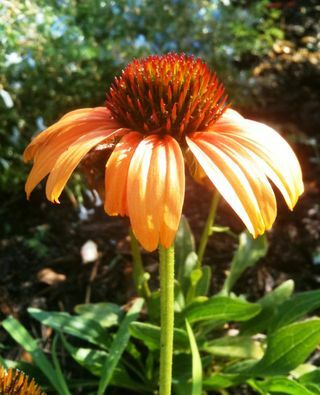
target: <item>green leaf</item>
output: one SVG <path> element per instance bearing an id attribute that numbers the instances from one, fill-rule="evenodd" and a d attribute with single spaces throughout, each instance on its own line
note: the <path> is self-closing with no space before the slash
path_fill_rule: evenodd
<path id="1" fill-rule="evenodd" d="M 151 294 L 150 298 L 147 299 L 147 306 L 148 314 L 150 322 L 155 322 L 159 323 L 160 321 L 160 292 L 158 291 L 153 291 Z M 176 296 L 176 288 L 175 290 L 175 298 Z M 179 302 L 180 301 L 176 302 L 179 303 Z"/>
<path id="2" fill-rule="evenodd" d="M 260 342 L 249 337 L 233 336 L 234 337 L 226 336 L 224 337 L 208 341 L 200 348 L 205 351 L 216 356 L 218 356 L 230 359 L 230 358 L 243 359 L 260 359 L 263 355 L 263 350 Z"/>
<path id="3" fill-rule="evenodd" d="M 202 273 L 201 277 L 196 285 L 195 293 L 195 297 L 200 296 L 205 296 L 207 295 L 209 291 L 212 274 L 212 270 L 210 266 L 204 265 L 201 269 Z"/>
<path id="4" fill-rule="evenodd" d="M 218 390 L 226 388 L 237 385 L 243 382 L 247 379 L 240 376 L 242 375 L 236 374 L 215 373 L 208 378 L 203 380 L 203 386 L 204 390 Z"/>
<path id="5" fill-rule="evenodd" d="M 53 339 L 51 351 L 53 364 L 56 371 L 57 380 L 58 380 L 60 388 L 62 388 L 65 394 L 67 394 L 71 395 L 69 390 L 63 373 L 61 367 L 57 354 L 56 349 L 58 337 L 58 333 L 57 335 L 56 333 Z"/>
<path id="6" fill-rule="evenodd" d="M 62 335 L 62 339 L 65 347 L 74 360 L 81 366 L 82 366 L 94 375 L 101 377 L 104 363 L 109 354 L 104 351 L 84 348 L 80 348 L 72 346 Z M 139 392 L 152 392 L 152 388 L 149 388 L 143 384 L 137 382 L 130 377 L 125 369 L 122 366 L 115 368 L 111 381 L 111 384 L 118 387 L 136 391 Z"/>
<path id="7" fill-rule="evenodd" d="M 266 255 L 268 247 L 267 242 L 266 236 L 264 235 L 254 239 L 252 237 L 248 232 L 243 232 L 239 238 L 239 245 L 237 250 L 232 260 L 231 265 L 230 271 L 224 283 L 221 293 L 224 295 L 229 294 L 234 285 L 243 272 L 248 268 L 254 265 L 258 260 Z"/>
<path id="8" fill-rule="evenodd" d="M 109 354 L 105 351 L 86 348 L 74 347 L 71 343 L 67 341 L 65 337 L 61 334 L 62 341 L 65 348 L 75 361 L 96 376 L 101 376 L 102 368 L 105 359 Z"/>
<path id="9" fill-rule="evenodd" d="M 306 361 L 305 363 L 301 364 L 296 368 L 290 372 L 290 375 L 296 379 L 298 379 L 302 376 L 308 373 L 312 372 L 316 370 L 316 368 L 313 364 Z"/>
<path id="10" fill-rule="evenodd" d="M 191 395 L 201 395 L 202 393 L 202 366 L 201 359 L 196 340 L 194 334 L 190 325 L 186 319 L 186 325 L 187 331 L 189 338 L 190 345 L 192 356 L 192 391 Z"/>
<path id="11" fill-rule="evenodd" d="M 62 312 L 47 312 L 33 308 L 29 308 L 28 311 L 31 316 L 42 323 L 42 324 L 50 327 L 58 331 L 77 337 L 104 348 L 108 348 L 111 338 L 100 325 L 96 321 L 80 316 L 71 316 L 70 314 Z"/>
<path id="12" fill-rule="evenodd" d="M 59 394 L 64 395 L 69 395 L 69 392 L 64 389 L 60 384 L 57 374 L 52 365 L 47 358 L 39 346 L 37 342 L 18 321 L 14 318 L 10 316 L 3 321 L 2 325 L 12 338 L 28 352 L 32 355 L 33 360 Z"/>
<path id="13" fill-rule="evenodd" d="M 181 288 L 180 282 L 176 281 L 174 283 L 174 309 L 176 312 L 180 312 L 184 309 L 185 305 L 185 298 Z M 150 318 L 150 321 L 154 321 L 151 319 L 151 315 L 149 311 L 149 307 L 148 305 L 148 310 Z"/>
<path id="14" fill-rule="evenodd" d="M 320 289 L 315 291 L 311 291 L 299 293 L 294 294 L 291 298 L 279 306 L 277 311 L 270 325 L 269 330 L 274 331 L 283 326 L 296 321 L 304 317 L 309 313 L 315 310 L 320 307 Z"/>
<path id="15" fill-rule="evenodd" d="M 278 395 L 280 394 L 287 395 L 317 395 L 315 392 L 309 391 L 306 387 L 291 379 L 284 377 L 276 377 L 263 381 L 253 381 L 249 383 L 253 389 L 260 390 L 264 394 L 268 395 L 274 393 Z"/>
<path id="16" fill-rule="evenodd" d="M 251 370 L 257 363 L 257 361 L 253 359 L 245 359 L 247 360 L 238 361 L 229 365 L 225 367 L 225 369 L 223 373 L 230 374 L 238 374 L 242 375 L 247 378 L 248 378 L 248 373 L 246 372 L 251 371 Z"/>
<path id="17" fill-rule="evenodd" d="M 132 322 L 130 326 L 130 331 L 132 336 L 140 340 L 151 350 L 158 350 L 160 347 L 160 327 L 158 326 L 147 323 L 136 322 Z M 188 348 L 189 344 L 188 336 L 186 332 L 182 329 L 174 328 L 174 346 L 175 350 L 182 350 Z"/>
<path id="18" fill-rule="evenodd" d="M 186 297 L 186 304 L 188 305 L 194 301 L 195 297 L 196 287 L 198 283 L 202 276 L 202 270 L 199 268 L 195 268 L 189 273 L 188 278 L 188 285 Z M 196 265 L 196 261 L 195 259 L 195 263 Z"/>
<path id="19" fill-rule="evenodd" d="M 241 333 L 245 335 L 250 334 L 260 333 L 267 329 L 270 324 L 278 306 L 288 299 L 291 296 L 294 289 L 294 283 L 292 280 L 288 280 L 276 288 L 271 292 L 267 294 L 257 302 L 261 307 L 262 309 L 260 313 L 251 319 L 245 322 L 241 326 Z"/>
<path id="20" fill-rule="evenodd" d="M 296 323 L 283 327 L 269 335 L 267 341 L 267 348 L 264 357 L 254 366 L 249 371 L 250 374 L 258 376 L 262 375 L 263 376 L 285 374 L 289 372 L 305 361 L 312 352 L 316 348 L 320 341 L 320 319 L 315 319 L 302 322 Z"/>
<path id="21" fill-rule="evenodd" d="M 119 306 L 115 304 L 111 303 L 98 303 L 94 304 L 87 304 L 77 305 L 75 308 L 75 312 L 80 315 L 84 317 L 98 322 L 102 327 L 107 328 L 114 326 L 119 324 L 119 321 L 123 315 L 123 312 Z"/>
<path id="22" fill-rule="evenodd" d="M 320 368 L 314 368 L 314 370 L 304 374 L 299 377 L 298 381 L 317 394 L 319 394 L 320 392 Z"/>
<path id="23" fill-rule="evenodd" d="M 249 319 L 256 315 L 260 312 L 261 308 L 260 305 L 249 303 L 239 298 L 234 298 L 223 296 L 215 296 L 203 302 L 196 302 L 188 306 L 183 313 L 185 318 L 187 318 L 190 323 L 206 320 L 226 322 L 227 321 L 244 321 Z"/>
<path id="24" fill-rule="evenodd" d="M 188 222 L 185 216 L 182 216 L 176 236 L 175 243 L 175 271 L 178 275 L 176 277 L 185 298 L 188 293 L 188 290 L 190 286 L 190 277 L 192 270 L 196 267 L 197 261 L 197 256 L 195 252 L 195 243 L 193 235 Z"/>
<path id="25" fill-rule="evenodd" d="M 174 393 L 181 395 L 190 394 L 192 390 L 192 383 L 190 379 L 192 375 L 192 359 L 190 358 L 190 354 L 182 353 L 174 354 L 173 359 L 173 381 L 172 381 L 174 389 Z M 212 366 L 212 356 L 206 356 L 202 358 L 202 366 L 204 370 Z"/>
<path id="26" fill-rule="evenodd" d="M 129 328 L 131 323 L 137 319 L 143 305 L 144 301 L 142 298 L 137 298 L 121 323 L 118 331 L 115 336 L 110 348 L 110 352 L 105 361 L 103 366 L 102 375 L 99 384 L 97 395 L 103 395 L 112 378 L 114 370 L 115 370 L 124 351 L 127 346 L 130 336 Z"/>
<path id="27" fill-rule="evenodd" d="M 183 270 L 183 274 L 181 279 L 180 281 L 183 292 L 186 298 L 188 298 L 188 296 L 192 287 L 192 285 L 196 283 L 201 276 L 201 274 L 200 269 L 195 269 L 197 265 L 198 257 L 196 253 L 195 252 L 191 252 L 186 258 Z"/>
<path id="28" fill-rule="evenodd" d="M 176 236 L 175 241 L 175 255 L 176 271 L 178 280 L 182 285 L 185 275 L 185 267 L 187 256 L 191 253 L 195 251 L 195 243 L 193 235 L 190 226 L 186 217 L 182 215 L 179 226 Z"/>
<path id="29" fill-rule="evenodd" d="M 214 233 L 225 233 L 230 232 L 230 227 L 224 226 L 215 225 L 211 227 L 211 232 Z"/>

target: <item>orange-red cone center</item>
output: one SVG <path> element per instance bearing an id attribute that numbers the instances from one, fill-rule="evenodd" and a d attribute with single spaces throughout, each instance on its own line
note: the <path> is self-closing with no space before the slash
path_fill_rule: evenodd
<path id="1" fill-rule="evenodd" d="M 197 131 L 205 130 L 220 117 L 225 108 L 226 97 L 223 86 L 217 79 L 216 74 L 210 70 L 204 62 L 191 56 L 170 53 L 165 55 L 148 57 L 140 60 L 135 60 L 126 67 L 120 76 L 115 79 L 107 96 L 106 106 L 111 112 L 114 118 L 120 122 L 123 126 L 145 134 L 169 134 L 179 140 L 186 134 Z"/>

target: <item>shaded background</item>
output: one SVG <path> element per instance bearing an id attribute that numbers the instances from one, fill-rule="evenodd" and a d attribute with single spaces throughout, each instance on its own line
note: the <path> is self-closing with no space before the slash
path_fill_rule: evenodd
<path id="1" fill-rule="evenodd" d="M 25 178 L 30 167 L 22 162 L 21 153 L 32 137 L 68 111 L 80 107 L 103 105 L 106 91 L 114 76 L 135 57 L 178 51 L 196 55 L 208 62 L 224 83 L 233 106 L 247 116 L 267 123 L 279 130 L 292 144 L 302 164 L 306 191 L 294 212 L 290 214 L 279 196 L 279 218 L 268 236 L 270 244 L 268 256 L 242 279 L 237 290 L 254 299 L 286 279 L 294 278 L 298 290 L 318 288 L 320 280 L 320 212 L 319 188 L 320 162 L 319 146 L 320 132 L 320 8 L 317 1 L 298 1 L 166 0 L 159 2 L 151 0 L 77 0 L 34 1 L 3 0 L 0 5 L 0 310 L 3 316 L 13 314 L 30 326 L 24 309 L 28 306 L 72 311 L 75 304 L 83 302 L 89 293 L 91 302 L 106 300 L 124 303 L 134 295 L 131 279 L 131 265 L 126 220 L 105 217 L 97 196 L 87 190 L 80 175 L 74 176 L 63 195 L 61 206 L 55 206 L 45 201 L 43 186 L 39 186 L 27 203 L 23 190 Z M 235 241 L 227 236 L 219 235 L 210 241 L 205 263 L 213 265 L 216 274 L 212 286 L 213 292 L 220 285 L 235 247 Z M 188 180 L 185 210 L 198 239 L 207 214 L 210 194 Z M 92 240 L 98 249 L 98 267 L 83 262 L 81 248 L 87 240 Z M 242 225 L 222 202 L 218 218 L 220 224 L 229 225 L 237 232 L 242 231 Z M 148 255 L 144 257 L 156 287 L 157 257 Z M 11 346 L 8 357 L 17 357 L 18 350 Z M 8 340 L 1 334 L 0 341 L 4 343 Z"/>

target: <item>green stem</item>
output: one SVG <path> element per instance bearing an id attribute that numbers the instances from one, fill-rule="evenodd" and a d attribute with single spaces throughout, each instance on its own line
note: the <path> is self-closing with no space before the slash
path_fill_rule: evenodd
<path id="1" fill-rule="evenodd" d="M 130 226 L 129 231 L 131 248 L 133 259 L 133 277 L 136 289 L 138 294 L 146 299 L 147 299 L 151 296 L 151 292 L 148 283 L 148 274 L 144 270 L 140 249 L 139 244 Z"/>
<path id="2" fill-rule="evenodd" d="M 205 226 L 202 234 L 201 237 L 199 245 L 198 254 L 197 268 L 199 269 L 201 268 L 204 255 L 208 241 L 209 237 L 211 234 L 211 229 L 214 223 L 216 213 L 219 201 L 220 196 L 219 192 L 215 189 L 211 203 L 209 214 L 207 218 Z"/>
<path id="3" fill-rule="evenodd" d="M 172 246 L 166 249 L 160 245 L 159 247 L 160 263 L 160 283 L 161 317 L 160 361 L 160 395 L 171 395 L 172 375 L 173 340 L 174 322 L 174 247 Z"/>

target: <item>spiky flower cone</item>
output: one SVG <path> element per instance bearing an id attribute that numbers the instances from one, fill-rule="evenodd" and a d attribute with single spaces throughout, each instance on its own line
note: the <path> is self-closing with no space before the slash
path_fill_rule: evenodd
<path id="1" fill-rule="evenodd" d="M 33 379 L 29 382 L 29 377 L 21 371 L 10 369 L 7 371 L 2 367 L 0 367 L 0 395 L 46 395 L 36 383 Z"/>

